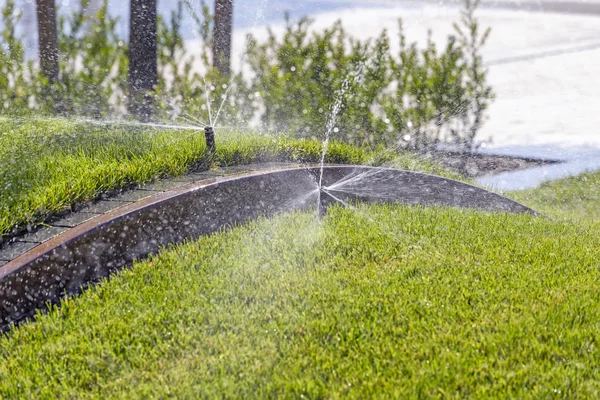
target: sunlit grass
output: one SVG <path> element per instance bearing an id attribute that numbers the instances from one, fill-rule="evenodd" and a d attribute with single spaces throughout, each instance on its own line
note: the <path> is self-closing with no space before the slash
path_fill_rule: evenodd
<path id="1" fill-rule="evenodd" d="M 334 208 L 322 221 L 309 214 L 294 214 L 261 221 L 170 249 L 119 274 L 0 339 L 0 397 L 14 398 L 51 397 L 109 397 L 134 398 L 165 397 L 274 398 L 373 397 L 540 398 L 569 397 L 597 398 L 600 393 L 600 347 L 600 289 L 600 228 L 584 229 L 577 225 L 523 215 L 489 214 L 463 210 L 396 206 L 361 206 L 358 210 Z"/>
<path id="2" fill-rule="evenodd" d="M 572 220 L 580 222 L 591 221 L 600 221 L 600 172 L 593 172 L 563 179 L 544 183 L 539 188 L 509 193 L 509 197 L 525 203 L 541 212 L 556 218 Z"/>
<path id="3" fill-rule="evenodd" d="M 204 133 L 199 130 L 180 130 L 119 125 L 106 125 L 66 119 L 20 119 L 0 118 L 0 227 L 0 236 L 9 232 L 15 227 L 42 221 L 52 214 L 68 209 L 74 204 L 90 200 L 105 192 L 135 183 L 145 183 L 156 179 L 183 174 L 194 168 L 206 168 Z M 319 140 L 302 140 L 279 136 L 268 136 L 252 133 L 219 130 L 216 135 L 217 151 L 210 167 L 273 161 L 316 162 L 320 160 L 322 144 Z M 406 154 L 353 146 L 339 142 L 329 144 L 326 162 L 358 164 L 373 164 L 389 162 L 396 167 L 455 176 L 444 169 Z"/>

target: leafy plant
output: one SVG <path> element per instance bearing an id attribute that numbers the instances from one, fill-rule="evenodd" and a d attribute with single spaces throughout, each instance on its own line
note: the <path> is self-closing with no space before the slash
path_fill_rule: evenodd
<path id="1" fill-rule="evenodd" d="M 300 136 L 324 136 L 328 123 L 335 122 L 333 137 L 360 143 L 380 143 L 423 151 L 434 149 L 441 142 L 450 142 L 465 150 L 471 150 L 476 146 L 475 137 L 483 122 L 485 110 L 493 96 L 491 89 L 486 83 L 486 72 L 482 63 L 480 51 L 490 33 L 488 29 L 481 35 L 474 13 L 479 2 L 468 0 L 460 24 L 455 25 L 456 35 L 450 35 L 444 48 L 440 51 L 429 35 L 425 48 L 419 49 L 416 43 L 408 44 L 399 21 L 400 50 L 396 58 L 390 55 L 389 39 L 385 30 L 376 40 L 363 42 L 350 40 L 340 21 L 322 33 L 309 33 L 311 20 L 305 18 L 293 25 L 288 19 L 285 33 L 280 40 L 271 30 L 266 43 L 254 46 L 250 52 L 249 63 L 255 76 L 252 87 L 260 93 L 265 111 L 262 115 L 264 126 L 271 130 L 292 132 Z M 337 102 L 342 103 L 339 111 L 330 109 Z"/>
<path id="2" fill-rule="evenodd" d="M 61 61 L 61 75 L 57 90 L 61 94 L 58 109 L 60 113 L 95 117 L 97 118 L 120 112 L 123 105 L 123 94 L 126 93 L 127 49 L 124 41 L 120 39 L 116 33 L 116 29 L 119 19 L 108 14 L 108 0 L 103 0 L 97 12 L 92 16 L 88 16 L 87 10 L 90 4 L 90 0 L 81 0 L 80 7 L 70 15 L 59 17 L 59 48 L 62 56 Z"/>
<path id="3" fill-rule="evenodd" d="M 294 24 L 286 15 L 286 30 L 281 38 L 270 31 L 266 41 L 260 44 L 252 35 L 247 38 L 247 52 L 242 64 L 250 68 L 250 74 L 236 73 L 230 78 L 222 76 L 211 65 L 212 31 L 213 20 L 206 2 L 201 1 L 198 13 L 189 0 L 182 0 L 168 21 L 158 18 L 159 81 L 156 89 L 155 118 L 173 120 L 187 124 L 222 124 L 242 126 L 258 121 L 265 130 L 272 132 L 286 132 L 299 137 L 321 138 L 328 132 L 331 138 L 362 144 L 407 148 L 419 151 L 429 151 L 442 142 L 452 143 L 465 152 L 477 147 L 476 135 L 485 119 L 485 112 L 494 94 L 486 81 L 487 73 L 480 54 L 490 31 L 481 29 L 475 15 L 479 0 L 466 0 L 460 22 L 440 50 L 430 37 L 424 48 L 408 42 L 399 23 L 400 49 L 398 54 L 391 55 L 388 33 L 384 31 L 376 39 L 364 41 L 353 40 L 344 29 L 341 20 L 322 32 L 310 32 L 311 20 L 304 17 Z M 89 0 L 80 0 L 79 10 L 59 18 L 59 43 L 61 54 L 60 82 L 51 86 L 39 73 L 34 63 L 25 60 L 21 40 L 14 34 L 19 17 L 11 0 L 3 10 L 3 21 L 0 81 L 2 105 L 7 112 L 22 113 L 29 110 L 99 118 L 124 115 L 127 92 L 127 46 L 115 29 L 119 21 L 107 13 L 107 0 L 103 1 L 95 16 L 88 16 Z M 196 26 L 199 40 L 199 52 L 186 50 L 180 30 L 185 6 Z"/>
<path id="4" fill-rule="evenodd" d="M 255 76 L 252 84 L 253 90 L 260 94 L 265 111 L 262 115 L 262 123 L 269 130 L 292 132 L 300 136 L 319 137 L 326 131 L 328 123 L 335 117 L 336 122 L 332 136 L 360 141 L 366 140 L 369 132 L 377 129 L 376 117 L 370 110 L 377 101 L 382 91 L 389 83 L 389 41 L 385 32 L 376 40 L 363 42 L 350 40 L 340 21 L 322 33 L 309 34 L 311 20 L 304 18 L 294 25 L 286 16 L 286 32 L 280 41 L 271 30 L 267 41 L 259 46 L 253 37 L 248 61 Z M 331 110 L 336 101 L 340 103 L 340 110 Z"/>
<path id="5" fill-rule="evenodd" d="M 16 27 L 22 16 L 20 10 L 15 8 L 15 0 L 7 0 L 0 14 L 2 30 L 0 32 L 0 110 L 6 114 L 14 114 L 26 112 L 31 108 L 36 106 L 36 101 L 39 97 L 45 84 L 47 84 L 39 74 L 33 60 L 26 61 L 22 40 L 16 33 Z"/>
<path id="6" fill-rule="evenodd" d="M 212 67 L 210 52 L 212 40 L 212 16 L 205 1 L 200 2 L 200 12 L 199 14 L 189 1 L 179 1 L 176 10 L 172 12 L 168 24 L 162 17 L 158 18 L 159 82 L 156 93 L 157 103 L 160 109 L 158 118 L 167 118 L 194 124 L 212 124 L 219 115 L 219 121 L 226 120 L 231 124 L 239 125 L 248 122 L 256 112 L 256 103 L 251 95 L 249 86 L 241 73 L 234 74 L 231 78 L 220 76 L 217 70 Z M 191 16 L 197 29 L 197 36 L 200 40 L 199 51 L 190 53 L 186 49 L 180 32 L 184 5 Z M 199 68 L 205 73 L 200 73 Z"/>

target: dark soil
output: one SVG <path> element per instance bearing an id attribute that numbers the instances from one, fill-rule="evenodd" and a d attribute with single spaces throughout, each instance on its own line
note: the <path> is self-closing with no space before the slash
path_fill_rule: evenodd
<path id="1" fill-rule="evenodd" d="M 425 157 L 434 161 L 450 169 L 474 178 L 506 172 L 536 167 L 561 162 L 554 160 L 528 158 L 472 153 L 466 155 L 456 152 L 436 152 L 430 154 Z M 464 158 L 466 156 L 466 165 Z"/>

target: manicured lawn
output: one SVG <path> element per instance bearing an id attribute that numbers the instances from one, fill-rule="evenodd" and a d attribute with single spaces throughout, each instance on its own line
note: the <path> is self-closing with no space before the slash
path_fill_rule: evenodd
<path id="1" fill-rule="evenodd" d="M 499 398 L 598 398 L 600 394 L 600 288 L 600 225 L 586 226 L 541 218 L 445 209 L 398 206 L 362 206 L 357 209 L 333 209 L 321 221 L 311 214 L 295 214 L 263 220 L 168 250 L 121 273 L 0 339 L 0 398 L 98 397 L 143 398 L 151 397 L 308 398 L 335 397 L 370 398 L 410 397 Z"/>
<path id="2" fill-rule="evenodd" d="M 118 274 L 0 338 L 0 398 L 109 397 L 133 398 L 162 397 L 389 397 L 598 397 L 600 393 L 600 333 L 600 196 L 600 172 L 545 184 L 538 189 L 508 194 L 554 219 L 480 213 L 456 209 L 395 206 L 361 206 L 356 209 L 332 209 L 322 221 L 311 214 L 299 213 L 253 223 L 169 249 Z M 48 216 L 113 189 L 188 172 L 192 169 L 281 160 L 315 162 L 320 159 L 322 142 L 229 131 L 217 131 L 218 152 L 210 164 L 202 162 L 206 154 L 202 131 L 92 124 L 58 119 L 18 121 L 0 118 L 0 236 L 16 226 L 42 221 Z M 328 148 L 326 162 L 387 165 L 457 178 L 454 174 L 408 155 L 333 143 Z"/>
<path id="3" fill-rule="evenodd" d="M 510 193 L 508 196 L 522 202 L 546 214 L 557 218 L 574 220 L 582 222 L 587 221 L 600 221 L 600 172 L 594 172 L 545 183 L 540 187 L 536 189 Z"/>
<path id="4" fill-rule="evenodd" d="M 62 119 L 16 119 L 0 118 L 0 237 L 15 227 L 42 221 L 51 215 L 69 208 L 74 204 L 91 200 L 104 192 L 135 183 L 144 183 L 163 177 L 180 175 L 195 167 L 208 168 L 202 162 L 205 156 L 204 132 L 196 130 L 179 130 L 118 125 L 101 125 Z M 262 161 L 286 160 L 300 162 L 315 162 L 320 160 L 322 145 L 321 141 L 292 139 L 284 136 L 266 136 L 254 133 L 245 133 L 217 130 L 217 153 L 210 167 L 224 166 Z M 330 143 L 326 158 L 327 162 L 362 164 L 377 164 L 393 160 L 392 165 L 402 168 L 455 176 L 443 169 L 405 154 L 371 150 L 340 143 Z"/>

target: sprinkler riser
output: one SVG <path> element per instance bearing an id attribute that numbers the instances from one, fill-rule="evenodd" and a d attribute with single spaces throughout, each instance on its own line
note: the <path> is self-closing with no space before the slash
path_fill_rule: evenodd
<path id="1" fill-rule="evenodd" d="M 336 201 L 332 199 L 330 195 L 324 190 L 323 189 L 319 189 L 319 194 L 317 208 L 317 212 L 319 216 L 319 217 L 323 217 L 326 213 L 327 208 L 330 203 L 335 203 Z"/>
<path id="2" fill-rule="evenodd" d="M 215 154 L 216 150 L 215 138 L 214 133 L 214 128 L 211 126 L 206 126 L 204 129 L 206 143 L 207 149 L 207 153 L 211 155 Z"/>

